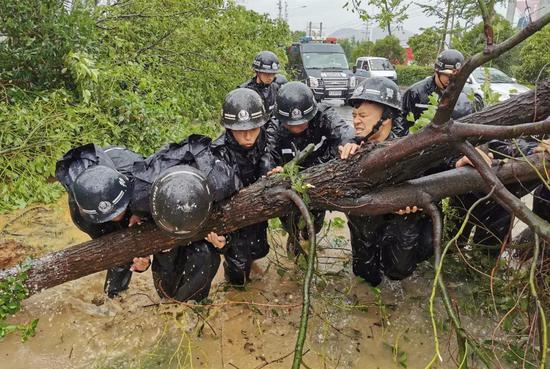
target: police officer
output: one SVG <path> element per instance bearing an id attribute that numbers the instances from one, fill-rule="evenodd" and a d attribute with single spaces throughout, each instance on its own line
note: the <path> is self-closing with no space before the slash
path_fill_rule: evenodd
<path id="1" fill-rule="evenodd" d="M 426 78 L 414 84 L 404 93 L 402 105 L 403 116 L 407 118 L 408 114 L 412 113 L 415 121 L 419 118 L 424 110 L 429 106 L 429 96 L 435 92 L 440 98 L 450 82 L 450 77 L 458 72 L 464 62 L 464 56 L 457 50 L 451 48 L 440 53 L 434 65 L 434 75 Z M 453 113 L 453 119 L 457 119 L 473 112 L 473 106 L 470 102 L 465 94 L 461 92 Z M 412 122 L 406 122 L 406 129 L 410 128 Z"/>
<path id="2" fill-rule="evenodd" d="M 266 152 L 267 145 L 266 126 L 268 116 L 261 98 L 254 90 L 239 88 L 230 92 L 225 98 L 222 111 L 221 123 L 226 131 L 212 143 L 211 148 L 215 154 L 234 167 L 238 177 L 244 188 L 255 182 L 271 168 L 270 156 Z M 227 236 L 227 246 L 224 250 L 224 268 L 226 280 L 235 285 L 244 285 L 249 279 L 253 262 L 267 255 L 269 251 L 269 245 L 267 239 L 267 222 L 262 222 L 238 230 Z"/>
<path id="3" fill-rule="evenodd" d="M 219 254 L 226 244 L 225 237 L 210 233 L 205 240 L 190 242 L 186 240 L 200 230 L 214 202 L 220 201 L 234 194 L 242 186 L 232 166 L 214 155 L 210 147 L 212 139 L 199 135 L 192 135 L 180 142 L 167 145 L 134 167 L 135 185 L 132 201 L 132 208 L 135 213 L 145 215 L 150 213 L 159 228 L 181 239 L 181 245 L 155 254 L 153 258 L 153 281 L 159 295 L 181 301 L 194 300 L 199 301 L 207 297 L 214 277 L 219 266 L 220 258 Z"/>
<path id="4" fill-rule="evenodd" d="M 317 103 L 311 90 L 305 84 L 298 82 L 289 82 L 280 88 L 277 95 L 275 115 L 276 122 L 270 125 L 268 131 L 273 129 L 273 132 L 268 132 L 270 142 L 269 148 L 273 169 L 268 174 L 278 173 L 283 171 L 282 166 L 292 160 L 299 151 L 304 150 L 310 143 L 315 145 L 314 151 L 299 165 L 303 168 L 308 168 L 315 165 L 327 162 L 338 156 L 338 147 L 352 141 L 355 136 L 355 130 L 330 106 Z M 288 251 L 296 255 L 300 252 L 298 235 L 301 233 L 302 238 L 307 239 L 307 233 L 298 231 L 299 213 L 294 213 L 288 217 L 281 219 L 283 225 L 290 235 L 287 247 Z M 318 233 L 322 228 L 325 212 L 312 212 L 314 216 L 315 229 Z"/>
<path id="5" fill-rule="evenodd" d="M 109 147 L 105 149 L 93 144 L 89 144 L 70 150 L 56 163 L 56 176 L 68 192 L 70 214 L 73 221 L 77 227 L 94 239 L 106 234 L 139 224 L 144 220 L 133 214 L 128 210 L 133 188 L 133 175 L 132 171 L 133 163 L 143 160 L 141 156 L 123 147 Z M 132 263 L 108 269 L 104 289 L 108 296 L 112 298 L 122 291 L 127 289 L 130 282 L 133 271 L 140 272 L 145 271 L 149 265 L 149 257 L 135 257 Z"/>
<path id="6" fill-rule="evenodd" d="M 410 206 L 394 214 L 374 216 L 347 215 L 351 238 L 352 254 L 352 265 L 354 274 L 361 277 L 374 286 L 381 284 L 383 274 L 392 279 L 400 280 L 407 277 L 414 271 L 418 262 L 425 260 L 432 255 L 432 239 L 431 232 L 432 224 L 430 218 L 421 213 L 416 213 L 419 209 L 415 206 Z M 401 121 L 401 98 L 398 86 L 392 81 L 383 77 L 373 77 L 365 80 L 356 88 L 349 101 L 353 108 L 352 116 L 356 134 L 355 142 L 340 147 L 341 158 L 346 159 L 355 154 L 362 144 L 380 142 L 397 138 Z"/>
<path id="7" fill-rule="evenodd" d="M 156 224 L 163 230 L 176 237 L 184 239 L 191 237 L 199 230 L 208 216 L 212 207 L 214 197 L 204 173 L 189 165 L 176 165 L 165 170 L 152 184 L 150 196 L 150 207 L 152 216 Z M 215 249 L 224 247 L 226 239 L 209 234 L 205 240 L 197 241 L 187 244 L 182 240 L 183 245 L 157 253 L 153 258 L 152 270 L 154 284 L 159 296 L 171 298 L 180 301 L 186 301 L 191 300 L 200 301 L 208 297 L 212 281 L 218 269 L 220 262 L 220 256 Z"/>
<path id="8" fill-rule="evenodd" d="M 239 87 L 244 88 L 248 88 L 254 90 L 261 96 L 267 113 L 271 114 L 275 105 L 275 101 L 279 84 L 274 82 L 277 76 L 282 77 L 278 74 L 280 70 L 280 66 L 278 58 L 272 51 L 262 51 L 257 54 L 253 61 L 252 68 L 256 75 Z"/>

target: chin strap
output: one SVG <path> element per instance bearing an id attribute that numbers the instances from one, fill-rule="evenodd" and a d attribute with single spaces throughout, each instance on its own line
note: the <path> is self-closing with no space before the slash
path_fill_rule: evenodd
<path id="1" fill-rule="evenodd" d="M 440 73 L 438 72 L 436 72 L 436 76 L 438 83 L 439 81 L 439 86 L 436 81 L 436 87 L 441 91 L 443 91 L 447 88 L 445 87 L 441 88 L 440 85 L 443 86 L 443 84 L 440 78 Z"/>
<path id="2" fill-rule="evenodd" d="M 381 127 L 383 123 L 387 118 L 383 114 L 382 116 L 377 122 L 370 133 L 363 138 L 363 141 L 368 141 L 368 139 L 377 133 Z"/>

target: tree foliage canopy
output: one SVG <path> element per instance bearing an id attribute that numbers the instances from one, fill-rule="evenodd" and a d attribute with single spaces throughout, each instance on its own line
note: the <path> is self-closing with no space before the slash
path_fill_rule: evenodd
<path id="1" fill-rule="evenodd" d="M 149 154 L 166 142 L 181 139 L 192 132 L 213 135 L 219 131 L 217 121 L 222 100 L 226 93 L 251 76 L 251 61 L 258 51 L 266 49 L 276 52 L 284 65 L 286 59 L 283 47 L 290 43 L 291 36 L 286 23 L 275 21 L 229 2 L 218 0 L 131 0 L 117 5 L 88 8 L 75 7 L 69 14 L 59 0 L 7 0 L 6 12 L 0 14 L 1 32 L 8 37 L 0 46 L 0 125 L 6 128 L 0 138 L 0 211 L 24 206 L 31 202 L 53 200 L 60 192 L 60 187 L 45 182 L 53 174 L 55 162 L 70 147 L 89 142 L 124 145 L 143 154 Z M 26 23 L 17 20 L 30 19 Z"/>
<path id="2" fill-rule="evenodd" d="M 416 63 L 423 66 L 433 65 L 438 53 L 438 43 L 441 38 L 440 32 L 439 32 L 433 27 L 425 29 L 422 33 L 409 37 L 408 44 L 412 49 Z"/>
<path id="3" fill-rule="evenodd" d="M 452 43 L 453 47 L 459 50 L 467 57 L 484 50 L 486 44 L 483 30 L 484 26 L 482 21 L 470 29 L 455 35 Z M 503 71 L 508 74 L 513 74 L 513 66 L 517 64 L 521 47 L 520 46 L 491 61 L 487 66 L 495 67 Z M 517 30 L 505 19 L 499 15 L 495 15 L 493 20 L 494 42 L 499 43 L 512 36 Z"/>
<path id="4" fill-rule="evenodd" d="M 517 69 L 517 78 L 534 84 L 537 80 L 541 81 L 548 80 L 550 76 L 550 27 L 546 26 L 538 33 L 526 41 L 520 53 L 520 63 Z"/>

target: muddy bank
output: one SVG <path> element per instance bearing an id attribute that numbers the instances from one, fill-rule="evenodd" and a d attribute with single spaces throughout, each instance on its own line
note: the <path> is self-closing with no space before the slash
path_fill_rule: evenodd
<path id="1" fill-rule="evenodd" d="M 106 299 L 102 291 L 105 273 L 98 273 L 45 291 L 26 300 L 22 311 L 12 321 L 22 321 L 40 318 L 36 336 L 23 345 L 17 336 L 10 336 L 0 343 L 0 368 L 13 369 L 44 368 L 290 368 L 300 314 L 301 292 L 301 270 L 285 256 L 285 235 L 276 229 L 272 234 L 272 249 L 268 257 L 260 262 L 251 283 L 242 291 L 225 286 L 221 269 L 215 281 L 210 304 L 206 306 L 179 304 L 160 300 L 153 287 L 150 272 L 134 274 L 129 290 L 116 299 Z M 424 368 L 433 355 L 433 336 L 427 305 L 433 271 L 428 264 L 422 265 L 414 277 L 399 283 L 384 282 L 379 290 L 373 289 L 352 275 L 349 264 L 351 255 L 347 231 L 341 215 L 333 214 L 328 234 L 320 238 L 319 271 L 315 281 L 313 306 L 304 362 L 309 368 Z M 28 254 L 38 255 L 83 241 L 89 238 L 73 226 L 63 199 L 55 205 L 29 209 L 2 217 L 0 221 L 1 236 L 0 244 L 12 245 L 0 252 L 16 255 L 14 260 Z M 453 358 L 457 355 L 454 338 L 450 336 L 445 313 L 438 304 L 439 331 L 443 358 L 442 368 L 454 368 Z M 480 337 L 491 337 L 494 321 L 476 315 L 474 318 L 463 317 L 466 328 Z M 458 295 L 463 285 L 455 280 L 451 292 Z"/>

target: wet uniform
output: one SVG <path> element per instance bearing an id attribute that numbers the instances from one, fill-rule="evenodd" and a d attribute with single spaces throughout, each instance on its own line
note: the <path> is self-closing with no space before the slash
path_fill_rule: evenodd
<path id="1" fill-rule="evenodd" d="M 224 265 L 226 280 L 235 285 L 244 285 L 249 279 L 251 266 L 253 261 L 264 257 L 269 253 L 269 245 L 267 239 L 267 222 L 261 222 L 238 230 L 227 235 L 227 244 L 223 251 L 225 260 Z M 261 130 L 254 146 L 250 149 L 243 148 L 232 135 L 231 130 L 227 130 L 211 144 L 212 150 L 215 154 L 234 167 L 238 177 L 245 188 L 256 181 L 269 170 L 270 162 L 266 153 L 266 130 L 264 125 Z"/>
<path id="2" fill-rule="evenodd" d="M 305 168 L 324 163 L 338 157 L 338 146 L 354 141 L 355 129 L 338 114 L 334 108 L 324 104 L 319 104 L 317 113 L 304 131 L 297 135 L 293 135 L 282 125 L 273 120 L 268 128 L 269 150 L 273 167 L 283 165 L 291 161 L 299 151 L 303 150 L 310 144 L 315 144 L 314 150 L 299 166 Z M 298 235 L 298 226 L 300 215 L 297 211 L 281 219 L 284 227 L 290 234 Z M 315 231 L 319 232 L 323 226 L 325 211 L 312 211 Z M 307 231 L 302 232 L 302 238 L 307 239 Z"/>
<path id="3" fill-rule="evenodd" d="M 463 241 L 467 240 L 474 225 L 478 225 L 474 237 L 474 243 L 481 244 L 490 247 L 495 247 L 499 245 L 507 234 L 511 220 L 511 215 L 504 210 L 500 205 L 493 200 L 489 199 L 484 203 L 479 205 L 473 210 L 471 219 L 462 237 Z M 424 110 L 428 107 L 430 95 L 435 92 L 441 98 L 442 92 L 437 86 L 435 82 L 435 77 L 431 76 L 419 81 L 408 89 L 403 96 L 403 102 L 402 106 L 404 116 L 412 112 L 415 120 L 419 118 Z M 451 198 L 451 206 L 457 210 L 459 219 L 463 218 L 468 210 L 477 200 L 486 195 L 481 193 L 468 193 Z M 473 113 L 473 106 L 468 100 L 465 94 L 461 93 L 458 100 L 452 115 L 452 119 L 459 119 L 462 117 Z M 449 161 L 450 164 L 448 169 L 453 169 L 458 157 Z M 411 122 L 407 122 L 410 128 Z"/>
<path id="4" fill-rule="evenodd" d="M 207 137 L 196 135 L 192 135 L 187 139 L 179 143 L 169 144 L 135 167 L 136 182 L 132 204 L 132 209 L 138 214 L 150 214 L 149 203 L 149 195 L 151 187 L 156 178 L 167 169 L 180 164 L 186 164 L 197 168 L 204 174 L 215 201 L 219 201 L 234 194 L 241 186 L 240 182 L 236 178 L 232 167 L 212 154 L 209 146 L 212 141 Z M 218 269 L 220 262 L 220 256 L 218 250 L 211 244 L 204 240 L 189 242 L 182 239 L 182 245 L 154 255 L 152 266 L 154 284 L 160 296 L 172 298 L 181 301 L 193 300 L 200 301 L 208 296 L 212 281 Z"/>
<path id="5" fill-rule="evenodd" d="M 132 213 L 127 210 L 122 220 L 118 222 L 111 221 L 103 223 L 94 223 L 87 220 L 82 217 L 72 194 L 72 185 L 79 174 L 89 167 L 96 165 L 106 165 L 115 169 L 128 177 L 131 184 L 133 180 L 133 163 L 143 160 L 141 156 L 123 147 L 108 147 L 103 149 L 93 143 L 70 150 L 56 165 L 56 176 L 68 192 L 68 201 L 71 217 L 75 225 L 93 239 L 95 239 L 107 234 L 127 228 Z M 104 289 L 109 297 L 113 297 L 128 288 L 133 273 L 129 270 L 131 263 L 108 269 Z"/>
<path id="6" fill-rule="evenodd" d="M 471 213 L 471 220 L 467 225 L 461 237 L 462 242 L 467 242 L 474 224 L 476 228 L 473 237 L 473 243 L 483 246 L 496 253 L 507 236 L 511 226 L 512 215 L 494 200 L 488 199 L 476 207 Z M 428 96 L 435 91 L 440 97 L 442 92 L 438 90 L 433 75 L 411 86 L 405 93 L 403 97 L 403 109 L 405 117 L 411 111 L 417 120 L 428 105 Z M 451 198 L 450 204 L 458 213 L 458 218 L 462 219 L 473 204 L 487 194 L 480 192 L 465 194 Z M 495 154 L 495 158 L 516 157 L 520 156 L 515 144 L 509 141 L 493 140 L 487 145 Z M 453 120 L 473 113 L 473 106 L 468 100 L 465 94 L 461 93 L 452 115 Z M 533 189 L 533 183 L 529 184 L 519 184 L 506 187 L 521 197 Z M 516 141 L 522 152 L 528 155 L 537 144 L 534 140 L 520 139 Z M 542 196 L 535 199 L 539 210 L 549 201 Z M 458 158 L 450 162 L 454 164 Z M 452 164 L 449 169 L 455 168 Z"/>
<path id="7" fill-rule="evenodd" d="M 275 81 L 268 85 L 262 83 L 258 83 L 256 76 L 244 83 L 239 87 L 251 89 L 257 92 L 263 100 L 266 111 L 270 116 L 275 106 L 277 92 L 280 86 Z"/>
<path id="8" fill-rule="evenodd" d="M 429 97 L 435 92 L 440 98 L 443 92 L 438 88 L 435 82 L 435 76 L 430 76 L 414 84 L 403 94 L 402 105 L 403 117 L 405 117 L 404 126 L 408 132 L 408 128 L 413 124 L 406 119 L 409 113 L 414 114 L 414 121 L 421 117 L 422 112 L 428 108 L 429 104 Z M 465 94 L 461 91 L 454 110 L 452 116 L 453 119 L 458 119 L 473 112 L 473 106 Z"/>
<path id="9" fill-rule="evenodd" d="M 432 222 L 429 216 L 421 212 L 405 215 L 388 214 L 375 216 L 347 215 L 350 232 L 352 251 L 352 268 L 354 274 L 361 277 L 374 286 L 380 284 L 382 280 L 382 273 L 392 280 L 401 280 L 411 275 L 419 262 L 426 260 L 433 255 Z M 393 131 L 386 140 L 391 140 L 398 137 Z M 362 138 L 358 137 L 355 142 L 360 145 Z M 398 123 L 395 131 L 401 131 Z"/>

